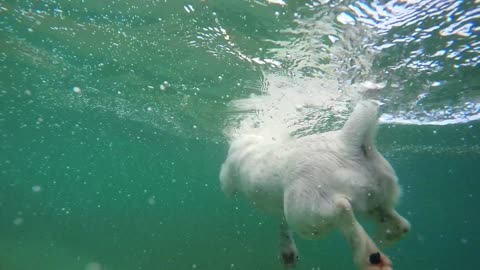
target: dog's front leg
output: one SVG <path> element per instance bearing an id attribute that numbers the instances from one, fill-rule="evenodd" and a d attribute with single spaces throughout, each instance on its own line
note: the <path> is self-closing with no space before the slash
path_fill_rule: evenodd
<path id="1" fill-rule="evenodd" d="M 298 260 L 299 259 L 298 252 L 292 233 L 287 224 L 284 218 L 283 218 L 280 224 L 280 259 L 282 263 L 285 267 L 287 269 L 295 267 Z"/>

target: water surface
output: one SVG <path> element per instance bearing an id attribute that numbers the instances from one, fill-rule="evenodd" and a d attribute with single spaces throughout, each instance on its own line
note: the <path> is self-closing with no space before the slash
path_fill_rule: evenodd
<path id="1" fill-rule="evenodd" d="M 479 203 L 477 166 L 480 161 L 480 74 L 478 70 L 480 59 L 479 1 L 436 0 L 348 1 L 215 0 L 203 1 L 93 1 L 6 1 L 0 3 L 0 244 L 0 269 L 12 270 L 187 269 L 281 269 L 277 256 L 277 219 L 254 211 L 243 199 L 227 200 L 219 189 L 218 173 L 232 135 L 260 126 L 285 127 L 295 137 L 340 128 L 357 100 L 370 97 L 382 102 L 378 145 L 397 172 L 404 190 L 399 209 L 412 223 L 412 231 L 404 240 L 387 250 L 397 269 L 478 269 L 476 246 L 480 239 L 475 230 L 480 224 L 476 208 Z M 354 269 L 347 244 L 337 232 L 322 241 L 297 240 L 301 257 L 298 269 Z"/>

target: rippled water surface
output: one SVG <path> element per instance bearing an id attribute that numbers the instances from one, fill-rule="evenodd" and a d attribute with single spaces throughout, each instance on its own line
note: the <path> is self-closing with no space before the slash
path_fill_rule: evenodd
<path id="1" fill-rule="evenodd" d="M 241 0 L 137 0 L 99 1 L 89 0 L 13 1 L 0 1 L 0 212 L 0 270 L 47 269 L 115 270 L 134 269 L 281 269 L 277 256 L 277 219 L 255 212 L 244 200 L 227 200 L 219 189 L 218 172 L 225 157 L 230 136 L 264 127 L 301 136 L 340 128 L 358 99 L 371 98 L 382 102 L 378 146 L 396 170 L 404 189 L 399 209 L 413 224 L 408 237 L 386 251 L 394 261 L 395 269 L 479 269 L 476 247 L 480 240 L 476 230 L 480 225 L 476 207 L 480 202 L 477 166 L 480 161 L 480 1 L 428 0 L 365 1 Z M 336 233 L 321 241 L 298 240 L 301 258 L 298 269 L 354 269 L 347 243 Z"/>

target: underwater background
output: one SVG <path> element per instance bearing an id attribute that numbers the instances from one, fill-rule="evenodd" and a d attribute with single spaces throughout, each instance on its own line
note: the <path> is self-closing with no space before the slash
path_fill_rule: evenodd
<path id="1" fill-rule="evenodd" d="M 382 102 L 378 146 L 397 172 L 404 192 L 398 210 L 412 223 L 412 230 L 406 238 L 384 251 L 394 261 L 394 269 L 479 269 L 480 217 L 479 169 L 480 163 L 480 1 L 438 0 L 347 1 L 323 0 L 74 0 L 22 1 L 2 0 L 0 4 L 0 270 L 81 270 L 282 269 L 278 259 L 278 219 L 256 211 L 242 198 L 228 200 L 220 190 L 218 176 L 232 134 L 266 124 L 285 124 L 293 136 L 301 136 L 340 128 L 357 100 L 371 98 Z M 320 241 L 297 240 L 301 260 L 296 269 L 354 269 L 348 244 L 337 232 Z"/>

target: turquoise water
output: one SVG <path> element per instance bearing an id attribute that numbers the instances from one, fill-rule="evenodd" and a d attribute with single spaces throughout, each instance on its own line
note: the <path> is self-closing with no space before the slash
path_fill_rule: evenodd
<path id="1" fill-rule="evenodd" d="M 138 1 L 10 1 L 0 3 L 0 270 L 243 269 L 282 269 L 278 259 L 278 219 L 257 212 L 243 199 L 228 200 L 219 189 L 218 174 L 228 148 L 228 138 L 246 126 L 283 123 L 293 135 L 300 136 L 337 128 L 342 124 L 355 102 L 363 97 L 382 101 L 378 146 L 396 170 L 404 190 L 399 209 L 412 223 L 412 231 L 405 239 L 385 251 L 394 261 L 395 269 L 479 269 L 478 252 L 480 220 L 477 207 L 480 203 L 477 167 L 480 162 L 480 77 L 480 9 L 478 1 L 282 1 L 278 0 Z M 322 241 L 297 240 L 301 258 L 298 269 L 354 269 L 348 245 L 337 232 Z"/>

